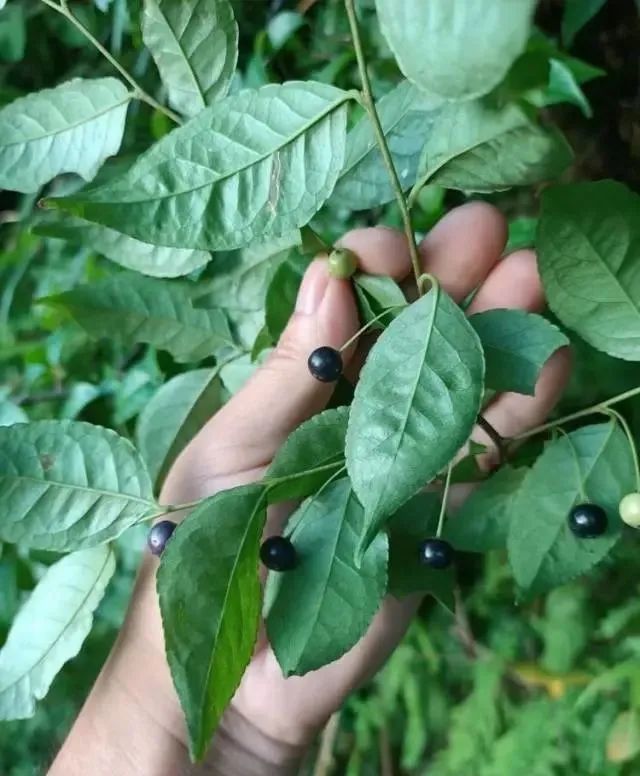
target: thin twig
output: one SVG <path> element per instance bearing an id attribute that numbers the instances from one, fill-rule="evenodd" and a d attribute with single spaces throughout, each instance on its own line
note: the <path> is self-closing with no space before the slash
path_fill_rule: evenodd
<path id="1" fill-rule="evenodd" d="M 381 776 L 393 776 L 393 763 L 390 740 L 387 728 L 383 725 L 379 730 L 378 738 L 381 769 Z"/>
<path id="2" fill-rule="evenodd" d="M 313 772 L 313 776 L 329 776 L 333 767 L 333 753 L 335 742 L 339 729 L 340 712 L 336 712 L 330 718 L 325 727 L 321 736 L 318 755 Z"/>
<path id="3" fill-rule="evenodd" d="M 144 90 L 140 85 L 130 74 L 94 36 L 72 12 L 63 0 L 59 4 L 53 0 L 42 0 L 43 3 L 61 15 L 74 25 L 111 64 L 133 89 L 133 97 L 139 99 L 165 115 L 177 124 L 183 123 L 179 116 L 168 108 L 162 105 Z"/>
<path id="4" fill-rule="evenodd" d="M 377 142 L 394 191 L 396 200 L 401 213 L 405 233 L 407 238 L 412 265 L 419 294 L 422 294 L 420 279 L 422 272 L 419 256 L 410 214 L 404 194 L 403 189 L 387 144 L 383 129 L 375 105 L 365 59 L 353 0 L 345 0 L 345 5 L 362 85 L 362 96 L 364 106 L 372 123 Z"/>
<path id="5" fill-rule="evenodd" d="M 495 428 L 483 415 L 479 415 L 477 419 L 477 425 L 488 435 L 498 451 L 499 457 L 499 463 L 503 463 L 506 456 L 506 447 L 505 440 Z"/>

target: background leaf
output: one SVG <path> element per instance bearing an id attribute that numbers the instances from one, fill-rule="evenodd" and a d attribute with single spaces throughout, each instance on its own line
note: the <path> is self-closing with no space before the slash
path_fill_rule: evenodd
<path id="1" fill-rule="evenodd" d="M 216 369 L 202 369 L 187 372 L 176 376 L 163 385 L 148 403 L 140 414 L 136 431 L 137 444 L 158 492 L 170 467 L 180 453 L 197 433 L 222 405 L 222 387 Z"/>
<path id="2" fill-rule="evenodd" d="M 257 636 L 261 594 L 258 576 L 258 553 L 265 518 L 264 489 L 259 485 L 248 485 L 219 493 L 202 503 L 177 529 L 165 549 L 157 576 L 157 582 L 167 655 L 174 683 L 186 718 L 192 756 L 200 760 L 205 753 L 216 726 L 239 684 L 252 655 Z M 190 569 L 185 574 L 185 563 Z"/>
<path id="3" fill-rule="evenodd" d="M 442 103 L 441 99 L 421 93 L 414 84 L 404 81 L 378 101 L 376 106 L 385 134 L 386 139 L 403 188 L 407 189 L 414 183 L 421 153 L 426 138 L 430 132 L 430 126 Z M 369 119 L 365 114 L 348 134 L 344 167 L 331 198 L 332 203 L 354 210 L 362 210 L 379 206 L 392 200 L 395 195 L 375 139 L 373 128 Z"/>
<path id="4" fill-rule="evenodd" d="M 537 235 L 540 270 L 549 305 L 558 318 L 596 348 L 618 358 L 636 361 L 640 360 L 640 275 L 637 271 L 637 262 L 640 255 L 640 197 L 621 184 L 611 181 L 555 186 L 545 191 L 542 198 L 543 207 Z"/>
<path id="5" fill-rule="evenodd" d="M 121 273 L 108 279 L 76 288 L 62 294 L 41 299 L 42 303 L 64 309 L 92 337 L 118 337 L 128 342 L 146 342 L 159 349 L 168 351 L 177 361 L 184 362 L 200 360 L 222 348 L 235 345 L 225 314 L 221 309 L 196 309 L 192 303 L 188 285 L 144 277 L 133 273 Z"/>
<path id="6" fill-rule="evenodd" d="M 565 0 L 565 7 L 562 22 L 562 37 L 565 45 L 571 46 L 577 34 L 602 8 L 605 4 L 607 0 Z"/>
<path id="7" fill-rule="evenodd" d="M 123 267 L 154 277 L 169 278 L 183 276 L 207 264 L 212 257 L 208 252 L 189 249 L 167 248 L 150 244 L 125 235 L 113 229 L 95 224 L 65 213 L 50 211 L 42 214 L 33 230 L 34 233 L 79 243 L 88 247 Z"/>
<path id="8" fill-rule="evenodd" d="M 418 188 L 429 182 L 446 188 L 475 192 L 490 193 L 555 177 L 567 167 L 572 158 L 571 149 L 557 130 L 546 130 L 531 121 L 522 109 L 512 104 L 498 110 L 484 100 L 446 105 L 435 120 L 423 150 L 418 171 Z"/>
<path id="9" fill-rule="evenodd" d="M 379 319 L 372 325 L 371 330 L 382 329 L 390 320 L 399 315 L 408 303 L 402 290 L 392 278 L 381 275 L 369 275 L 362 273 L 357 273 L 353 278 L 353 287 L 356 294 L 361 320 L 363 325 L 371 322 L 388 309 L 390 314 Z"/>
<path id="10" fill-rule="evenodd" d="M 445 539 L 451 543 L 456 550 L 481 553 L 505 547 L 509 531 L 512 504 L 527 472 L 525 468 L 517 469 L 505 465 L 487 480 L 481 483 L 464 502 L 460 509 L 446 521 L 443 534 Z"/>
<path id="11" fill-rule="evenodd" d="M 480 338 L 486 361 L 486 387 L 499 391 L 513 391 L 534 396 L 535 387 L 540 371 L 550 356 L 560 348 L 569 344 L 568 338 L 556 327 L 541 316 L 521 310 L 509 309 L 495 309 L 473 315 L 468 319 Z"/>
<path id="12" fill-rule="evenodd" d="M 0 540 L 11 542 L 20 542 L 31 548 L 61 551 L 80 549 L 113 539 L 130 526 L 154 514 L 159 509 L 153 501 L 151 482 L 141 459 L 130 442 L 110 430 L 83 422 L 46 420 L 0 428 L 0 500 L 3 504 L 3 514 L 0 520 Z"/>
<path id="13" fill-rule="evenodd" d="M 351 95 L 333 86 L 312 82 L 264 86 L 257 91 L 247 90 L 226 98 L 204 111 L 186 125 L 170 133 L 139 158 L 126 175 L 92 191 L 53 201 L 56 206 L 153 244 L 215 251 L 242 247 L 255 239 L 277 236 L 306 224 L 330 195 L 343 164 L 346 136 L 346 102 Z"/>
<path id="14" fill-rule="evenodd" d="M 91 180 L 105 159 L 119 150 L 122 139 L 127 108 L 131 96 L 124 85 L 115 78 L 73 79 L 53 89 L 47 89 L 19 98 L 0 111 L 0 187 L 21 192 L 35 192 L 44 184 L 61 173 L 76 173 L 86 180 Z"/>
<path id="15" fill-rule="evenodd" d="M 207 106 L 226 94 L 235 69 L 238 52 L 238 30 L 229 0 L 188 0 L 177 3 L 172 0 L 145 0 L 142 21 L 143 41 L 150 51 L 157 65 L 171 105 L 186 116 L 194 116 Z"/>
<path id="16" fill-rule="evenodd" d="M 622 430 L 613 422 L 583 427 L 550 443 L 526 476 L 512 503 L 508 545 L 509 559 L 516 581 L 524 593 L 535 596 L 586 572 L 605 557 L 619 538 L 622 523 L 618 514 L 618 504 L 623 496 L 634 489 L 634 475 L 628 440 Z M 571 507 L 585 501 L 597 503 L 608 512 L 608 529 L 601 537 L 585 539 L 578 538 L 569 530 L 567 518 Z"/>
<path id="17" fill-rule="evenodd" d="M 405 76 L 424 90 L 452 100 L 467 99 L 486 94 L 502 80 L 513 61 L 524 49 L 536 0 L 405 0 L 375 0 L 381 28 Z"/>
<path id="18" fill-rule="evenodd" d="M 311 418 L 292 432 L 277 453 L 265 475 L 265 480 L 270 481 L 287 478 L 285 482 L 269 488 L 269 498 L 272 502 L 303 498 L 317 491 L 328 479 L 333 477 L 344 465 L 344 447 L 349 411 L 346 406 L 335 409 L 329 409 Z"/>
<path id="19" fill-rule="evenodd" d="M 0 652 L 0 719 L 6 720 L 30 717 L 35 713 L 36 701 L 43 698 L 64 663 L 76 656 L 92 627 L 93 614 L 115 569 L 114 555 L 109 547 L 96 547 L 67 555 L 49 568 L 15 618 L 6 642 Z"/>
<path id="20" fill-rule="evenodd" d="M 313 259 L 303 254 L 297 248 L 292 248 L 288 254 L 275 271 L 267 289 L 264 305 L 266 325 L 272 341 L 277 342 L 285 329 L 294 310 L 297 296 L 305 271 Z"/>
<path id="21" fill-rule="evenodd" d="M 18 405 L 8 400 L 0 398 L 0 426 L 9 426 L 18 423 L 23 423 L 28 422 L 28 417 L 22 408 Z"/>
<path id="22" fill-rule="evenodd" d="M 350 415 L 346 443 L 347 466 L 354 489 L 365 509 L 367 534 L 369 539 L 388 517 L 437 474 L 453 457 L 468 438 L 479 410 L 484 373 L 483 356 L 477 336 L 462 312 L 446 293 L 437 286 L 401 313 L 382 334 L 370 353 L 356 388 Z"/>
<path id="23" fill-rule="evenodd" d="M 305 674 L 339 658 L 358 642 L 366 631 L 380 604 L 386 588 L 386 571 L 388 551 L 386 534 L 379 534 L 365 554 L 359 569 L 355 564 L 356 549 L 363 529 L 363 511 L 346 479 L 332 483 L 313 499 L 304 503 L 292 518 L 292 528 L 287 532 L 296 549 L 298 563 L 295 569 L 284 574 L 269 573 L 267 628 L 270 643 L 285 676 Z"/>

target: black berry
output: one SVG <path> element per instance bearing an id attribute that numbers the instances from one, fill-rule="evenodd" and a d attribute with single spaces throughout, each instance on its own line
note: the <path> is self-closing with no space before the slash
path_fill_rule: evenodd
<path id="1" fill-rule="evenodd" d="M 454 551 L 452 546 L 444 540 L 436 538 L 431 538 L 424 541 L 420 547 L 420 562 L 427 567 L 435 569 L 443 569 L 447 568 L 453 563 L 454 557 Z"/>
<path id="2" fill-rule="evenodd" d="M 606 532 L 608 523 L 607 514 L 603 508 L 595 504 L 587 503 L 583 503 L 573 507 L 569 513 L 568 520 L 570 530 L 577 536 L 581 538 L 594 538 L 599 536 Z"/>
<path id="3" fill-rule="evenodd" d="M 151 529 L 148 536 L 147 542 L 150 552 L 154 555 L 158 556 L 162 554 L 166 544 L 171 537 L 176 527 L 176 523 L 169 520 L 164 520 L 155 524 Z"/>
<path id="4" fill-rule="evenodd" d="M 296 564 L 296 552 L 294 547 L 290 540 L 282 536 L 274 536 L 265 540 L 262 545 L 260 551 L 260 557 L 263 563 L 268 569 L 281 572 L 288 571 L 294 568 Z"/>
<path id="5" fill-rule="evenodd" d="M 342 375 L 343 363 L 340 352 L 335 349 L 328 346 L 324 346 L 318 348 L 311 353 L 308 360 L 308 368 L 313 377 L 322 382 L 335 382 Z"/>

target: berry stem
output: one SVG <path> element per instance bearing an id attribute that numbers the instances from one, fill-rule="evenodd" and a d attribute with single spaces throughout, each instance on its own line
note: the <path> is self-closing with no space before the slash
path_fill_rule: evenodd
<path id="1" fill-rule="evenodd" d="M 76 27 L 81 33 L 114 67 L 133 89 L 133 96 L 149 105 L 166 116 L 178 125 L 182 123 L 180 117 L 175 113 L 161 104 L 145 91 L 133 77 L 92 34 L 73 13 L 68 6 L 66 0 L 62 0 L 58 3 L 53 0 L 42 0 L 43 3 L 64 17 Z"/>
<path id="2" fill-rule="evenodd" d="M 344 0 L 359 72 L 362 83 L 362 102 L 371 120 L 378 145 L 393 188 L 402 219 L 407 240 L 414 274 L 419 295 L 423 295 L 420 280 L 422 270 L 409 209 L 394 163 L 389 150 L 373 97 L 356 14 L 353 0 Z"/>
<path id="3" fill-rule="evenodd" d="M 443 491 L 442 498 L 436 533 L 436 538 L 440 538 L 442 533 L 446 515 L 446 509 L 451 482 L 451 478 L 453 467 L 453 463 L 450 463 L 447 468 Z"/>
<path id="4" fill-rule="evenodd" d="M 557 419 L 535 427 L 511 438 L 509 442 L 520 441 L 556 428 L 560 425 L 580 419 L 589 415 L 600 413 L 607 410 L 611 405 L 619 403 L 640 394 L 640 385 L 587 408 L 567 415 Z"/>
<path id="5" fill-rule="evenodd" d="M 627 437 L 629 444 L 633 461 L 636 479 L 636 487 L 637 491 L 640 491 L 640 463 L 632 432 L 626 420 L 622 414 L 610 407 L 603 411 L 619 423 Z"/>
<path id="6" fill-rule="evenodd" d="M 390 313 L 391 310 L 404 308 L 408 305 L 405 304 L 403 305 L 394 305 L 385 309 L 383 312 L 377 315 L 363 326 L 339 348 L 339 352 L 342 353 L 347 349 L 363 334 L 375 323 Z"/>

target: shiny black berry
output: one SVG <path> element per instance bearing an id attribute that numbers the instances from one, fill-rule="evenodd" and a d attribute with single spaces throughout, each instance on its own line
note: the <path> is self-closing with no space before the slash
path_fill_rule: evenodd
<path id="1" fill-rule="evenodd" d="M 420 547 L 420 562 L 427 567 L 434 569 L 444 569 L 449 567 L 453 563 L 454 557 L 454 551 L 452 546 L 444 540 L 436 538 L 431 538 L 424 541 Z"/>
<path id="2" fill-rule="evenodd" d="M 148 536 L 147 542 L 149 549 L 152 554 L 157 556 L 161 555 L 167 542 L 171 537 L 176 527 L 176 523 L 169 520 L 164 520 L 155 524 L 151 529 Z"/>
<path id="3" fill-rule="evenodd" d="M 296 552 L 294 547 L 290 540 L 282 536 L 274 536 L 265 540 L 262 545 L 260 551 L 260 557 L 263 563 L 268 569 L 281 572 L 288 571 L 294 568 L 296 564 Z"/>
<path id="4" fill-rule="evenodd" d="M 311 353 L 308 360 L 308 368 L 313 377 L 322 382 L 335 382 L 342 375 L 343 363 L 340 352 L 335 349 L 328 346 L 324 346 L 318 348 Z"/>
<path id="5" fill-rule="evenodd" d="M 581 538 L 595 538 L 605 533 L 607 529 L 608 521 L 606 512 L 603 508 L 595 504 L 587 503 L 583 503 L 573 507 L 569 513 L 568 520 L 570 530 L 577 536 Z"/>

